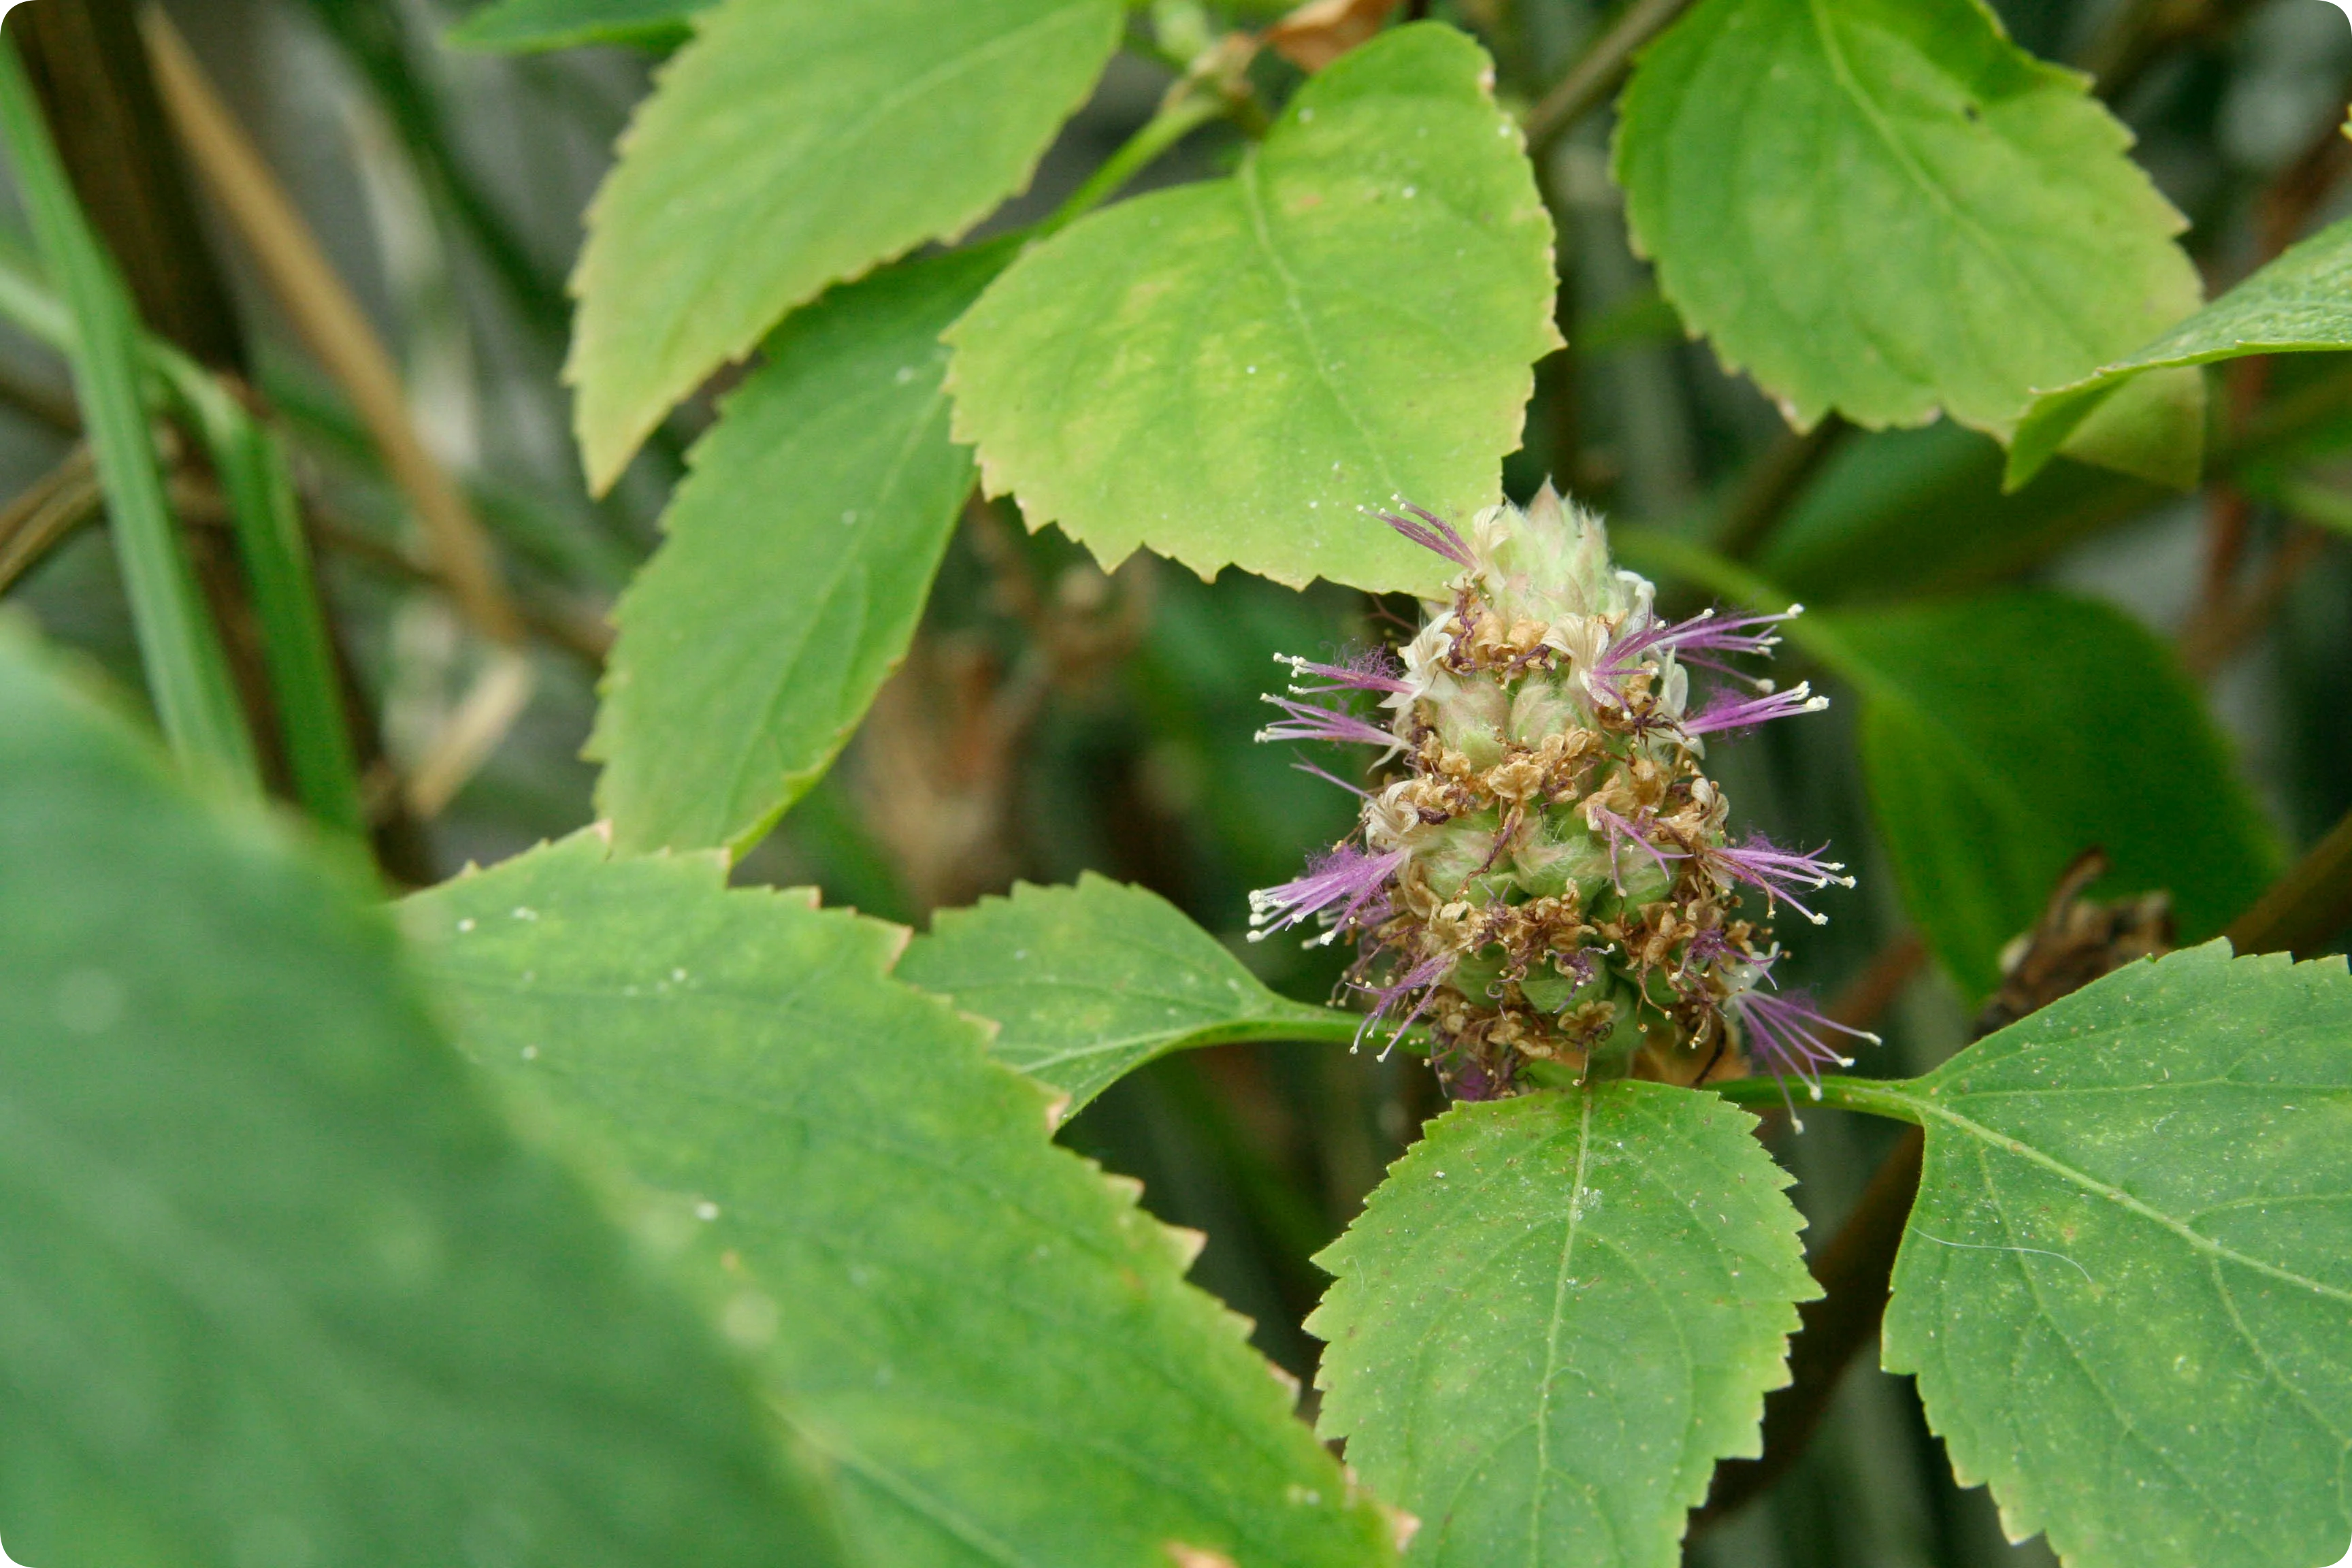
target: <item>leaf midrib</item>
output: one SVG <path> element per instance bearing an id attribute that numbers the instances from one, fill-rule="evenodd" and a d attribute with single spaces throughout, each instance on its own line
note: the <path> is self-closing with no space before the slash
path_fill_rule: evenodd
<path id="1" fill-rule="evenodd" d="M 2199 1233 L 2185 1223 L 2126 1192 L 2023 1142 L 1978 1121 L 1927 1096 L 1906 1090 L 1894 1090 L 1886 1096 L 1908 1105 L 1923 1118 L 1930 1118 L 2045 1171 L 2171 1233 L 2201 1257 L 2228 1262 L 2285 1283 L 2305 1289 L 2326 1299 L 2352 1306 L 2352 1292 L 2250 1257 Z"/>

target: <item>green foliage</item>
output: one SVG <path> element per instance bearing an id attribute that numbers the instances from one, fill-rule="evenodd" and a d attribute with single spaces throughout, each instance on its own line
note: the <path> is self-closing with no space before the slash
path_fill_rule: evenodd
<path id="1" fill-rule="evenodd" d="M 2107 606 L 2055 595 L 2025 592 L 1800 620 L 1791 635 L 1857 686 L 1863 701 L 1862 750 L 1876 817 L 1907 909 L 1931 949 L 1971 997 L 1998 985 L 2000 949 L 2033 923 L 2064 867 L 2086 847 L 2104 847 L 2115 866 L 2107 891 L 2168 889 L 2186 939 L 2215 934 L 2276 874 L 2278 848 L 2220 738 L 2168 652 L 2136 623 Z"/>
<path id="2" fill-rule="evenodd" d="M 722 1320 L 760 1358 L 803 1436 L 838 1468 L 844 1516 L 863 1560 L 877 1563 L 1022 1563 L 1167 1568 L 1178 1545 L 1241 1561 L 1360 1565 L 1386 1560 L 1387 1523 L 1289 1414 L 1289 1395 L 1242 1341 L 1243 1324 L 1181 1280 L 1192 1247 L 1135 1207 L 1134 1194 L 1048 1142 L 1045 1091 L 987 1060 L 980 1025 L 888 977 L 903 933 L 789 893 L 726 890 L 716 857 L 608 861 L 594 835 L 584 835 L 410 900 L 411 924 L 438 948 L 433 972 L 457 1005 L 465 1045 L 487 1068 L 537 1092 L 627 1164 L 705 1239 L 695 1249 L 725 1297 Z"/>
<path id="3" fill-rule="evenodd" d="M 1802 427 L 1833 408 L 1862 426 L 1918 425 L 1938 413 L 2006 439 L 2037 388 L 2065 384 L 2147 340 L 2197 306 L 2197 276 L 2172 239 L 2183 222 L 2125 154 L 2130 137 L 2071 73 L 2042 63 L 2009 44 L 1990 11 L 1973 0 L 1705 0 L 1644 55 L 1622 101 L 1614 162 L 1637 242 L 1656 262 L 1662 290 L 1691 324 L 1711 335 L 1726 364 L 1747 369 Z M 2201 435 L 2201 397 L 2178 381 L 2149 386 L 2084 437 L 2087 454 L 2157 478 L 2179 478 Z"/>
<path id="4" fill-rule="evenodd" d="M 2344 1467 L 2352 1450 L 2352 1199 L 2346 1176 L 2352 1130 L 2352 984 L 2340 957 L 2295 965 L 2283 955 L 2234 960 L 2217 943 L 2120 972 L 1989 1038 L 1914 1084 L 1869 1087 L 1866 1107 L 1909 1116 L 1927 1128 L 1926 1173 L 1899 1259 L 1885 1329 L 1886 1365 L 1917 1373 L 1922 1396 L 1964 1485 L 1990 1481 L 2013 1538 L 2042 1531 L 2074 1568 L 2137 1568 L 2155 1563 L 2239 1568 L 2329 1563 L 2352 1531 Z"/>
<path id="5" fill-rule="evenodd" d="M 1230 563 L 1296 586 L 1317 577 L 1371 589 L 1433 588 L 1444 564 L 1358 513 L 1398 496 L 1464 517 L 1497 498 L 1497 458 L 1518 446 L 1533 361 L 1553 346 L 1551 232 L 1515 128 L 1489 96 L 1484 53 L 1459 31 L 1424 24 L 1387 32 L 1307 81 L 1234 176 L 1144 195 L 1084 219 L 1022 258 L 950 332 L 957 437 L 976 443 L 988 491 L 1016 494 L 1032 526 L 1057 522 L 1109 565 L 1144 546 L 1209 574 Z"/>
<path id="6" fill-rule="evenodd" d="M 0 1302 L 0 1510 L 9 1551 L 35 1562 L 184 1568 L 357 1562 L 429 1568 L 470 1562 L 568 1568 L 832 1562 L 819 1511 L 779 1470 L 777 1437 L 744 1377 L 549 1154 L 518 1141 L 432 1028 L 381 916 L 363 909 L 358 879 L 325 873 L 272 824 L 214 812 L 168 779 L 118 722 L 67 691 L 11 638 L 0 650 L 0 986 L 13 1001 L 0 1016 L 0 1260 L 10 1284 Z"/>
<path id="7" fill-rule="evenodd" d="M 1688 1510 L 1703 1499 L 1718 1458 L 1755 1454 L 1763 1392 L 1785 1382 L 1786 1339 L 1798 1321 L 1793 1303 L 1818 1293 L 1803 1266 L 1787 1176 L 1752 1136 L 1753 1119 L 1709 1095 L 1622 1079 L 1585 1089 L 1455 1107 L 1428 1127 L 1347 1234 L 1317 1259 L 1339 1277 L 1308 1327 L 1329 1342 L 1321 1373 L 1324 1433 L 1347 1437 L 1349 1461 L 1370 1484 L 1423 1520 L 1412 1560 L 1432 1564 L 1674 1568 Z"/>
<path id="8" fill-rule="evenodd" d="M 727 402 L 721 422 L 692 455 L 693 470 L 666 514 L 667 543 L 625 595 L 591 755 L 607 763 L 596 797 L 623 848 L 749 847 L 824 772 L 908 647 L 949 536 L 972 484 L 969 454 L 950 443 L 939 332 L 964 309 L 1009 254 L 997 246 L 892 268 L 793 315 L 767 343 L 764 364 Z"/>
<path id="9" fill-rule="evenodd" d="M 1227 949 L 1158 895 L 1088 873 L 1070 889 L 1016 885 L 1011 896 L 940 915 L 930 934 L 916 939 L 897 970 L 900 977 L 999 1026 L 991 1051 L 1001 1060 L 1070 1097 L 1066 1117 L 1143 1063 L 1172 1051 L 1240 1040 L 1348 1037 L 1357 1025 L 1353 1016 L 1291 1002 L 1262 986 Z"/>
<path id="10" fill-rule="evenodd" d="M 933 238 L 958 237 L 1026 182 L 1057 127 L 1091 89 L 1120 36 L 1121 0 L 724 0 L 698 17 L 696 39 L 671 59 L 626 133 L 620 163 L 596 198 L 574 287 L 582 301 L 567 376 L 578 389 L 577 427 L 592 484 L 607 488 L 668 410 L 721 365 L 743 356 L 783 316 L 825 289 Z"/>
<path id="11" fill-rule="evenodd" d="M 2008 476 L 2012 485 L 2032 479 L 2070 433 L 2124 389 L 2149 373 L 2265 353 L 2352 350 L 2352 220 L 2346 220 L 2294 247 L 2218 300 L 2139 351 L 2036 400 L 2011 448 Z"/>
<path id="12" fill-rule="evenodd" d="M 137 310 L 103 242 L 81 210 L 12 37 L 0 41 L 0 136 L 49 272 L 56 278 L 70 326 L 65 351 L 114 529 L 112 533 L 151 698 L 166 740 L 184 763 L 258 790 L 257 759 L 219 635 L 209 617 L 183 544 L 149 425 L 142 340 Z"/>
<path id="13" fill-rule="evenodd" d="M 715 0 L 491 0 L 446 34 L 447 40 L 457 47 L 502 53 L 533 52 L 603 43 L 671 44 L 688 37 L 691 16 L 713 4 Z"/>

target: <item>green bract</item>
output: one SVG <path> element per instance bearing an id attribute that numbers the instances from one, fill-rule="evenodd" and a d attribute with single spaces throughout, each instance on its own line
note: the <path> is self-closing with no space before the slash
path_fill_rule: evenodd
<path id="1" fill-rule="evenodd" d="M 1024 257 L 950 332 L 956 436 L 976 444 L 989 492 L 1015 494 L 1032 527 L 1056 522 L 1110 565 L 1144 546 L 1211 575 L 1230 563 L 1295 585 L 1318 576 L 1362 588 L 1430 588 L 1439 574 L 1408 545 L 1363 526 L 1357 509 L 1402 494 L 1464 516 L 1496 499 L 1497 458 L 1519 445 L 1532 362 L 1553 346 L 1551 233 L 1515 128 L 1490 98 L 1486 56 L 1457 30 L 1420 25 L 1387 33 L 1310 79 L 1234 176 L 1140 196 L 1078 222 Z"/>

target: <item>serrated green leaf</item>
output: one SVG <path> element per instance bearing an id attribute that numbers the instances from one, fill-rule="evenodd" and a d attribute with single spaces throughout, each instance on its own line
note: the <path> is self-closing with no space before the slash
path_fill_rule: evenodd
<path id="1" fill-rule="evenodd" d="M 1125 12 L 1118 0 L 722 0 L 696 17 L 697 37 L 667 64 L 623 141 L 621 162 L 595 199 L 574 289 L 582 303 L 566 378 L 578 388 L 577 427 L 592 484 L 605 489 L 667 412 L 721 365 L 741 357 L 792 309 L 926 240 L 958 237 L 1026 183 L 1057 129 L 1089 92 L 1118 43 Z"/>
<path id="2" fill-rule="evenodd" d="M 661 44 L 683 41 L 688 35 L 692 17 L 716 0 L 495 0 L 475 11 L 446 34 L 446 41 L 455 47 L 500 53 L 527 53 L 606 43 Z"/>
<path id="3" fill-rule="evenodd" d="M 969 453 L 950 442 L 940 334 L 1010 256 L 998 245 L 896 267 L 835 291 L 789 320 L 767 343 L 766 363 L 727 401 L 719 425 L 692 452 L 692 469 L 665 516 L 666 542 L 618 605 L 615 645 L 588 755 L 606 763 L 596 795 L 622 848 L 750 847 L 824 773 L 906 650 L 973 478 Z"/>
<path id="4" fill-rule="evenodd" d="M 2032 478 L 2081 423 L 2105 406 L 2121 389 L 2152 371 L 2200 365 L 2252 353 L 2352 350 L 2352 220 L 2342 221 L 2291 248 L 2216 301 L 2143 348 L 2035 401 L 2011 449 L 2007 478 L 2012 487 Z"/>
<path id="5" fill-rule="evenodd" d="M 1756 1454 L 1763 1393 L 1784 1383 L 1787 1337 L 1799 1324 L 1794 1302 L 1817 1295 L 1796 1237 L 1803 1221 L 1783 1194 L 1791 1180 L 1752 1137 L 1753 1119 L 1710 1094 L 1621 1080 L 1591 1089 L 1453 1107 L 1393 1169 L 1350 1230 L 1317 1260 L 1339 1277 L 1307 1326 L 1324 1339 L 1322 1431 L 1348 1437 L 1347 1458 L 1366 1480 L 1422 1521 L 1414 1563 L 1577 1568 L 1674 1568 L 1689 1509 L 1703 1499 L 1717 1458 Z"/>
<path id="6" fill-rule="evenodd" d="M 1855 685 L 1863 700 L 1861 746 L 1876 819 L 1906 908 L 1930 948 L 1969 995 L 1986 995 L 1999 984 L 2000 950 L 2035 921 L 2064 867 L 2087 847 L 2105 847 L 2114 867 L 2103 893 L 2168 889 L 2185 938 L 2197 942 L 2216 933 L 2276 875 L 2281 852 L 2214 728 L 2168 649 L 2119 611 L 2091 602 L 2038 591 L 1808 618 L 1792 624 L 1791 636 Z"/>
<path id="7" fill-rule="evenodd" d="M 991 1049 L 999 1059 L 1068 1096 L 1072 1114 L 1130 1070 L 1171 1051 L 1243 1040 L 1349 1037 L 1360 1020 L 1353 1016 L 1289 1001 L 1265 989 L 1222 943 L 1159 896 L 1087 872 L 1074 888 L 1043 888 L 1019 883 L 1009 898 L 988 898 L 971 909 L 940 911 L 929 934 L 916 938 L 898 967 L 899 977 L 1000 1026 Z"/>
<path id="8" fill-rule="evenodd" d="M 171 784 L 122 728 L 68 694 L 12 640 L 0 651 L 0 1510 L 9 1552 L 36 1563 L 169 1568 L 365 1563 L 393 1568 L 823 1564 L 837 1560 L 814 1494 L 782 1472 L 782 1439 L 744 1373 L 555 1160 L 518 1140 L 434 1030 L 357 876 L 331 876 L 257 814 L 217 815 Z"/>
<path id="9" fill-rule="evenodd" d="M 1801 427 L 1834 409 L 1864 426 L 1922 424 L 1938 412 L 2006 439 L 2037 388 L 2064 384 L 2143 342 L 2197 307 L 2196 273 L 2172 239 L 2185 224 L 2126 154 L 2130 134 L 2085 92 L 2086 78 L 2041 63 L 2011 44 L 1979 0 L 1705 0 L 1644 54 L 1622 102 L 1614 160 L 1636 242 L 1656 261 L 1662 291 L 1732 366 L 1747 369 Z M 2148 386 L 2141 408 L 2121 407 L 2083 456 L 2173 480 L 2202 439 L 2200 388 Z"/>
<path id="10" fill-rule="evenodd" d="M 1032 527 L 1057 522 L 1108 565 L 1147 547 L 1209 575 L 1230 563 L 1297 586 L 1317 576 L 1366 589 L 1434 589 L 1445 564 L 1358 513 L 1398 495 L 1464 519 L 1498 497 L 1500 458 L 1519 445 L 1533 361 L 1555 346 L 1550 227 L 1515 126 L 1491 100 L 1486 56 L 1456 29 L 1423 23 L 1388 31 L 1310 79 L 1234 176 L 1140 196 L 1087 217 L 1022 258 L 949 334 L 957 437 L 976 444 L 990 494 L 1015 493 Z"/>
<path id="11" fill-rule="evenodd" d="M 986 1058 L 982 1026 L 888 975 L 904 933 L 793 894 L 727 889 L 718 857 L 609 861 L 586 834 L 409 900 L 410 922 L 438 948 L 435 972 L 461 1005 L 463 1040 L 484 1064 L 540 1091 L 702 1226 L 701 1252 L 734 1296 L 725 1318 L 762 1363 L 808 1441 L 836 1462 L 853 1541 L 868 1563 L 1168 1568 L 1177 1545 L 1249 1563 L 1361 1565 L 1389 1560 L 1385 1520 L 1350 1491 L 1228 1313 L 1181 1280 L 1189 1248 L 1135 1206 L 1132 1194 L 1048 1142 L 1046 1091 Z"/>
<path id="12" fill-rule="evenodd" d="M 2333 1562 L 2352 1534 L 2352 985 L 2341 957 L 2294 965 L 2283 955 L 2232 960 L 2221 943 L 2117 972 L 1965 1051 L 1913 1084 L 1866 1086 L 1870 1107 L 1909 1116 L 1927 1129 L 1926 1172 L 1896 1268 L 1884 1343 L 1887 1368 L 1912 1373 L 1963 1485 L 1990 1481 L 2013 1539 L 2043 1531 L 2068 1568 L 2268 1568 Z"/>

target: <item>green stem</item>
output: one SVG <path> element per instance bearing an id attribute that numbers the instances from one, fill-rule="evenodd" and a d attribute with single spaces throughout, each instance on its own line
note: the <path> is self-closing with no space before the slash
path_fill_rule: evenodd
<path id="1" fill-rule="evenodd" d="M 1110 157 L 1034 231 L 1037 238 L 1048 237 L 1113 196 L 1140 172 L 1197 128 L 1230 113 L 1232 106 L 1207 93 L 1187 91 L 1162 108 Z"/>
<path id="2" fill-rule="evenodd" d="M 367 825 L 356 760 L 327 622 L 285 452 L 278 441 L 215 378 L 186 358 L 154 342 L 149 345 L 183 409 L 204 440 L 224 489 L 254 606 L 296 797 L 310 816 L 333 832 L 364 839 Z"/>
<path id="3" fill-rule="evenodd" d="M 1845 1110 L 1870 1114 L 1915 1125 L 1922 1124 L 1923 1115 L 1916 1091 L 1904 1080 L 1864 1079 L 1832 1075 L 1820 1079 L 1818 1097 L 1801 1089 L 1788 1091 L 1796 1098 Z M 1785 1086 L 1773 1077 L 1757 1077 L 1707 1085 L 1709 1089 L 1732 1102 L 1745 1106 L 1768 1106 L 1780 1103 Z"/>
<path id="4" fill-rule="evenodd" d="M 104 492 L 144 668 L 163 731 L 177 757 L 258 794 L 259 775 L 226 659 L 181 544 L 149 425 L 140 330 L 124 286 L 79 205 L 33 93 L 14 39 L 0 37 L 0 130 L 49 271 L 59 280 L 72 329 L 65 347 Z"/>
<path id="5" fill-rule="evenodd" d="M 331 830 L 359 837 L 366 826 L 354 750 L 321 605 L 287 462 L 280 444 L 215 377 L 169 343 L 146 336 L 137 344 L 143 359 L 144 390 L 166 392 L 205 444 L 226 496 L 239 554 L 251 592 L 297 798 L 311 816 Z M 78 342 L 73 317 L 26 257 L 0 241 L 0 316 L 68 355 Z"/>
<path id="6" fill-rule="evenodd" d="M 1678 19 L 1693 0 L 1636 0 L 1611 28 L 1525 116 L 1523 125 L 1531 152 L 1540 158 L 1560 136 L 1611 93 L 1629 72 L 1633 55 Z"/>

